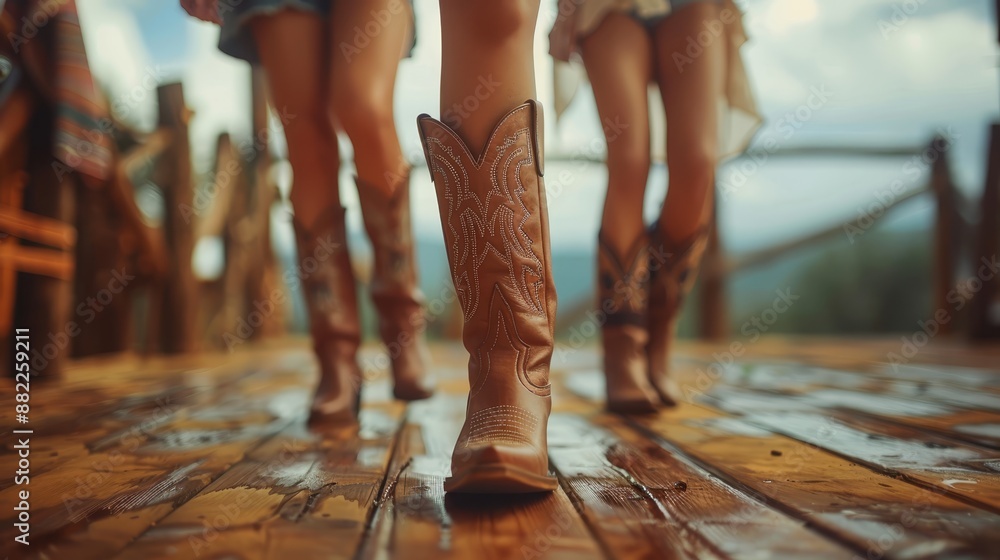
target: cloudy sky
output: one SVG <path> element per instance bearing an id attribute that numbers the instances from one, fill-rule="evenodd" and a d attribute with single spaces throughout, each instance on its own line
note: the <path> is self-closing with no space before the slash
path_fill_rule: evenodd
<path id="1" fill-rule="evenodd" d="M 823 85 L 835 93 L 832 103 L 815 120 L 813 133 L 834 131 L 904 140 L 939 125 L 970 121 L 983 122 L 996 114 L 998 105 L 995 24 L 989 0 L 742 0 L 751 41 L 743 51 L 763 111 L 773 119 L 803 103 L 811 86 Z M 146 74 L 183 79 L 191 102 L 200 115 L 195 124 L 197 132 L 246 128 L 247 102 L 247 65 L 216 52 L 217 27 L 188 18 L 173 0 L 78 0 L 87 36 L 88 49 L 96 74 L 131 108 L 132 116 L 151 117 L 150 103 L 138 91 Z M 400 123 L 411 124 L 416 114 L 436 107 L 437 81 L 425 79 L 438 73 L 439 31 L 436 1 L 417 0 L 419 44 L 414 57 L 402 64 L 398 108 Z M 537 65 L 543 102 L 550 94 L 551 63 L 546 55 L 546 32 L 553 17 L 554 2 L 545 1 L 537 35 Z M 592 106 L 588 95 L 580 95 L 573 112 L 589 113 Z M 578 118 L 582 127 L 595 119 Z"/>
<path id="2" fill-rule="evenodd" d="M 953 154 L 959 185 L 972 195 L 981 190 L 986 127 L 998 114 L 997 33 L 991 0 L 741 0 L 751 41 L 743 52 L 759 102 L 768 121 L 761 135 L 766 136 L 782 116 L 807 102 L 813 87 L 832 92 L 829 101 L 813 114 L 789 143 L 830 142 L 869 145 L 915 145 L 925 142 L 937 130 L 951 130 L 958 137 Z M 211 159 L 211 147 L 220 131 L 247 134 L 249 117 L 248 65 L 217 52 L 217 27 L 188 18 L 175 0 L 78 0 L 92 66 L 110 92 L 121 117 L 145 128 L 152 125 L 154 111 L 149 83 L 181 79 L 196 117 L 192 124 L 197 162 L 203 169 Z M 804 205 L 773 217 L 793 230 L 811 225 L 822 212 L 848 214 L 899 173 L 899 163 L 874 165 L 867 161 L 847 166 L 840 162 L 826 170 L 777 164 L 736 195 L 731 210 L 745 217 L 750 210 L 796 201 Z M 421 154 L 413 120 L 418 113 L 436 111 L 438 80 L 440 43 L 436 0 L 416 0 L 419 42 L 413 58 L 402 63 L 397 84 L 397 119 L 404 147 L 415 161 Z M 549 150 L 571 151 L 574 143 L 601 137 L 590 91 L 582 90 L 561 124 L 549 123 Z M 539 95 L 544 104 L 551 100 L 551 62 L 547 55 L 547 31 L 554 17 L 554 0 L 544 0 L 536 42 Z M 600 202 L 597 184 L 593 196 L 575 197 L 577 203 L 559 201 L 565 212 L 574 213 L 576 203 L 592 207 Z M 737 233 L 756 226 L 733 219 Z M 734 169 L 724 166 L 719 175 L 724 181 Z M 831 211 L 830 200 L 841 206 Z"/>

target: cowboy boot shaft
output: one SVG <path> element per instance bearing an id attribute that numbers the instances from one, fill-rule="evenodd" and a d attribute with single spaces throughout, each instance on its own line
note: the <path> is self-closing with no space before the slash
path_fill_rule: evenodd
<path id="1" fill-rule="evenodd" d="M 479 159 L 473 156 L 454 132 L 429 117 L 419 120 L 439 204 L 447 254 L 452 276 L 464 318 L 463 341 L 471 356 L 470 377 L 475 392 L 485 358 L 506 354 L 517 363 L 517 370 L 536 391 L 548 386 L 548 368 L 552 352 L 556 301 L 548 248 L 547 211 L 535 123 L 537 107 L 528 103 L 514 110 L 498 124 Z"/>
<path id="2" fill-rule="evenodd" d="M 410 206 L 409 177 L 407 176 L 396 188 L 392 194 L 356 178 L 363 221 L 373 249 L 374 267 L 371 283 L 372 293 L 377 294 L 413 296 L 418 284 L 418 277 L 414 254 Z"/>
<path id="3" fill-rule="evenodd" d="M 298 254 L 300 281 L 309 316 L 310 330 L 316 340 L 336 339 L 360 344 L 360 328 L 356 288 L 346 237 L 345 211 L 342 207 L 326 213 L 316 224 L 308 228 L 293 220 Z"/>
<path id="4" fill-rule="evenodd" d="M 604 238 L 603 232 L 598 235 L 598 257 L 597 261 L 598 287 L 598 306 L 606 313 L 606 326 L 640 326 L 645 327 L 647 319 L 650 275 L 649 248 L 648 236 L 644 234 L 634 242 L 628 254 L 622 256 L 616 255 Z"/>
<path id="5" fill-rule="evenodd" d="M 372 244 L 374 265 L 369 287 L 372 299 L 378 312 L 380 334 L 385 342 L 398 341 L 401 334 L 423 330 L 423 309 L 424 297 L 419 287 L 410 214 L 409 181 L 408 176 L 390 196 L 381 190 L 358 180 L 359 199 L 366 231 Z"/>
<path id="6" fill-rule="evenodd" d="M 654 260 L 650 265 L 650 296 L 648 308 L 650 326 L 662 331 L 664 322 L 679 315 L 685 297 L 693 288 L 696 282 L 701 261 L 707 248 L 708 240 L 707 231 L 699 231 L 688 240 L 674 247 L 669 246 L 654 223 L 650 235 L 651 243 L 658 244 L 660 250 L 652 251 L 654 255 L 664 254 L 663 260 Z"/>

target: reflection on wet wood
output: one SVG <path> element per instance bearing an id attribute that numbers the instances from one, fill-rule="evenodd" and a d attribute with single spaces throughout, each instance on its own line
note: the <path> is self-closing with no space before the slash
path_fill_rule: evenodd
<path id="1" fill-rule="evenodd" d="M 964 376 L 957 372 L 952 380 L 964 377 L 961 387 L 933 381 L 932 371 L 912 368 L 908 371 L 916 372 L 913 379 L 899 378 L 900 374 L 884 368 L 878 368 L 874 371 L 850 371 L 790 364 L 760 363 L 742 363 L 727 368 L 722 376 L 726 385 L 804 395 L 812 397 L 842 398 L 846 407 L 870 408 L 879 404 L 868 404 L 872 401 L 891 400 L 915 405 L 948 406 L 964 409 L 1000 411 L 1000 387 L 997 383 L 1000 373 L 966 369 Z"/>
<path id="2" fill-rule="evenodd" d="M 744 344 L 745 354 L 741 359 L 758 361 L 766 359 L 784 362 L 866 371 L 878 368 L 892 368 L 892 362 L 897 362 L 896 369 L 902 371 L 906 365 L 928 369 L 932 366 L 944 374 L 949 366 L 997 370 L 1000 363 L 1000 345 L 972 344 L 959 340 L 934 339 L 930 344 L 918 349 L 918 353 L 906 355 L 899 337 L 879 338 L 853 338 L 848 340 L 832 337 L 801 337 L 771 334 L 752 344 Z M 725 346 L 714 345 L 706 343 L 688 343 L 680 353 L 698 359 L 713 359 L 712 353 L 726 350 Z M 944 379 L 942 383 L 951 384 L 950 380 Z"/>
<path id="3" fill-rule="evenodd" d="M 428 401 L 412 403 L 394 457 L 391 477 L 386 484 L 385 500 L 376 517 L 372 533 L 362 558 L 387 558 L 568 559 L 601 558 L 601 552 L 563 490 L 544 494 L 475 496 L 471 495 L 445 495 L 442 485 L 450 470 L 450 455 L 464 416 L 465 397 L 453 395 L 439 395 Z"/>
<path id="4" fill-rule="evenodd" d="M 166 421 L 141 423 L 158 415 L 149 408 L 133 416 L 136 428 L 114 438 L 105 433 L 84 444 L 84 449 L 71 459 L 32 478 L 31 524 L 32 554 L 37 557 L 108 558 L 141 533 L 201 490 L 262 440 L 284 428 L 301 409 L 308 393 L 299 370 L 306 363 L 300 358 L 294 371 L 281 368 L 285 359 L 264 361 L 254 374 L 240 378 L 227 391 L 201 390 L 200 397 L 188 406 L 164 413 Z M 0 504 L 5 512 L 11 512 L 20 488 L 11 486 L 0 492 Z M 5 518 L 0 537 L 11 543 L 14 530 L 11 519 Z M 45 440 L 43 428 L 36 429 L 35 442 Z M 190 384 L 203 387 L 208 380 L 202 378 Z"/>
<path id="5" fill-rule="evenodd" d="M 840 410 L 792 410 L 784 403 L 797 398 L 776 394 L 743 392 L 737 403 L 729 401 L 724 395 L 731 395 L 732 391 L 715 391 L 706 401 L 729 413 L 740 415 L 750 424 L 815 445 L 852 460 L 860 462 L 891 476 L 901 476 L 944 493 L 966 500 L 996 513 L 1000 512 L 1000 453 L 921 431 L 914 428 Z"/>
<path id="6" fill-rule="evenodd" d="M 150 434 L 198 403 L 210 404 L 227 390 L 236 390 L 235 383 L 241 378 L 254 374 L 266 376 L 272 373 L 238 363 L 224 368 L 209 369 L 196 367 L 164 372 L 162 378 L 145 380 L 123 387 L 129 393 L 121 396 L 112 388 L 80 387 L 62 392 L 45 391 L 37 399 L 46 403 L 46 409 L 53 412 L 31 418 L 34 429 L 46 434 L 45 438 L 35 440 L 32 444 L 32 474 L 36 476 L 51 471 L 72 460 L 87 456 L 92 452 L 110 449 L 118 445 L 134 446 L 148 438 Z M 209 375 L 213 380 L 213 385 L 201 387 L 195 386 L 184 380 Z M 0 479 L 0 490 L 13 485 L 13 479 Z M 14 449 L 6 448 L 0 452 L 0 457 L 14 454 Z"/>
<path id="7" fill-rule="evenodd" d="M 730 483 L 756 495 L 767 503 L 806 521 L 817 529 L 854 547 L 862 556 L 925 557 L 937 555 L 987 557 L 1000 546 L 1000 520 L 992 513 L 894 478 L 880 474 L 823 450 L 762 429 L 735 418 L 698 407 L 686 406 L 680 409 L 636 422 L 662 443 L 692 457 Z"/>
<path id="8" fill-rule="evenodd" d="M 760 558 L 760 552 L 766 550 L 769 558 L 850 558 L 851 551 L 823 538 L 805 527 L 803 523 L 786 516 L 743 494 L 679 455 L 668 452 L 624 424 L 621 418 L 603 414 L 585 419 L 572 413 L 554 415 L 550 427 L 550 455 L 564 485 L 578 504 L 589 525 L 607 549 L 624 558 Z"/>
<path id="9" fill-rule="evenodd" d="M 745 361 L 723 368 L 716 386 L 697 382 L 712 377 L 705 373 L 712 364 L 703 360 L 686 360 L 681 368 L 695 390 L 689 394 L 698 399 L 707 390 L 712 396 L 726 399 L 735 408 L 753 405 L 755 399 L 777 394 L 795 397 L 789 400 L 782 400 L 780 410 L 809 411 L 843 409 L 881 421 L 888 421 L 957 441 L 1000 450 L 1000 412 L 995 411 L 1000 403 L 1000 370 L 933 364 L 911 364 L 894 366 L 863 359 L 864 352 L 849 360 L 840 355 L 833 359 L 839 369 L 831 369 L 830 357 L 814 358 L 815 364 L 797 364 L 751 361 Z M 817 354 L 812 345 L 804 345 L 803 354 Z M 967 357 L 975 363 L 980 354 L 969 353 Z M 774 352 L 771 344 L 766 344 L 768 352 Z"/>
<path id="10" fill-rule="evenodd" d="M 146 532 L 116 559 L 145 559 L 159 555 L 181 558 L 193 556 L 215 558 L 352 558 L 358 547 L 384 479 L 389 458 L 404 406 L 384 399 L 389 390 L 381 390 L 382 399 L 367 399 L 357 426 L 305 426 L 300 423 L 293 424 L 255 449 L 208 486 Z"/>

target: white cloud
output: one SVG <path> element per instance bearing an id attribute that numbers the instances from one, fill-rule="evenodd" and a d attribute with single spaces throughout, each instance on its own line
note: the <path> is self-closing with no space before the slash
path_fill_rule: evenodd
<path id="1" fill-rule="evenodd" d="M 149 54 L 144 47 L 141 31 L 126 2 L 119 0 L 82 0 L 77 4 L 90 68 L 95 78 L 110 97 L 109 102 L 120 118 L 130 124 L 147 129 L 151 128 L 155 119 L 155 86 L 151 89 L 148 77 L 158 75 L 157 69 L 151 64 Z"/>
<path id="2" fill-rule="evenodd" d="M 908 122 L 936 123 L 964 119 L 985 119 L 996 114 L 997 84 L 995 61 L 997 50 L 994 23 L 977 19 L 971 11 L 958 8 L 931 13 L 924 4 L 886 34 L 879 21 L 889 21 L 895 2 L 876 2 L 856 0 L 822 3 L 814 19 L 786 29 L 780 36 L 770 32 L 769 15 L 792 0 L 773 0 L 752 6 L 747 20 L 752 42 L 744 52 L 755 88 L 766 111 L 777 115 L 803 102 L 802 95 L 810 85 L 823 84 L 837 93 L 828 111 L 818 116 L 814 124 L 853 124 L 860 127 L 893 125 Z M 937 107 L 935 111 L 920 111 L 920 107 Z"/>

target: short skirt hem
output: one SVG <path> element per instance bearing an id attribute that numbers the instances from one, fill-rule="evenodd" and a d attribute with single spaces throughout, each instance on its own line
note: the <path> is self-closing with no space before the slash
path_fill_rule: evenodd
<path id="1" fill-rule="evenodd" d="M 230 9 L 227 14 L 225 2 L 220 2 L 220 12 L 223 22 L 220 34 L 219 49 L 225 54 L 248 61 L 252 64 L 260 64 L 260 58 L 248 22 L 255 17 L 265 15 L 271 15 L 289 9 L 315 13 L 322 16 L 328 15 L 330 10 L 330 0 L 243 0 L 240 4 Z"/>

